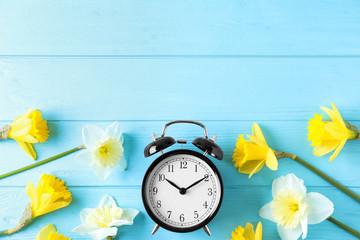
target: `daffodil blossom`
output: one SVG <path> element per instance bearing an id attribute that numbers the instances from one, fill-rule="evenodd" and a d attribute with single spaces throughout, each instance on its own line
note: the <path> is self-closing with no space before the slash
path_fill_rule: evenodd
<path id="1" fill-rule="evenodd" d="M 98 208 L 91 209 L 87 208 L 83 209 L 80 213 L 82 224 L 72 230 L 82 235 L 85 236 L 89 235 L 92 239 L 96 240 L 100 240 L 109 237 L 115 237 L 117 233 L 118 229 L 117 227 L 124 225 L 133 225 L 133 220 L 139 212 L 138 210 L 129 208 L 123 208 L 118 207 L 114 199 L 110 195 L 105 195 L 100 202 Z"/>
<path id="2" fill-rule="evenodd" d="M 123 138 L 118 122 L 115 122 L 108 126 L 105 131 L 98 127 L 93 125 L 88 125 L 84 126 L 82 130 L 82 134 L 83 142 L 86 148 L 78 154 L 75 158 L 78 162 L 84 165 L 90 166 L 93 171 L 100 179 L 105 180 L 110 174 L 113 168 L 116 167 L 122 170 L 126 169 L 127 163 L 124 157 Z"/>
<path id="3" fill-rule="evenodd" d="M 352 125 L 347 122 L 345 123 L 340 113 L 336 107 L 333 103 L 331 103 L 332 109 L 325 107 L 320 108 L 327 113 L 331 120 L 332 121 L 323 121 L 321 115 L 317 114 L 314 115 L 314 119 L 310 119 L 308 129 L 309 129 L 308 138 L 309 141 L 312 141 L 312 146 L 314 146 L 313 154 L 317 156 L 322 156 L 333 151 L 335 152 L 330 156 L 330 162 L 334 160 L 340 152 L 348 140 L 359 139 L 359 129 Z"/>
<path id="4" fill-rule="evenodd" d="M 279 177 L 273 181 L 272 190 L 273 200 L 260 209 L 260 216 L 276 223 L 279 234 L 282 240 L 295 240 L 299 238 L 302 233 L 302 239 L 306 238 L 308 230 L 308 224 L 316 224 L 321 222 L 328 218 L 334 211 L 334 205 L 329 199 L 322 195 L 314 192 L 306 193 L 306 189 L 303 180 L 299 179 L 293 174 L 287 174 L 289 175 Z"/>

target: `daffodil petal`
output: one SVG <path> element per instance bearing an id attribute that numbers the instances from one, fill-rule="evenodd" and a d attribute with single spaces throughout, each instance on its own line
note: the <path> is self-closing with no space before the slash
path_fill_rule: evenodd
<path id="1" fill-rule="evenodd" d="M 102 129 L 94 125 L 85 125 L 82 130 L 82 134 L 83 142 L 86 147 L 86 148 L 91 149 L 96 148 L 97 146 L 98 141 L 104 137 L 105 133 Z"/>
<path id="2" fill-rule="evenodd" d="M 102 180 L 106 180 L 109 175 L 111 174 L 112 168 L 102 168 L 97 165 L 98 164 L 93 164 L 91 167 L 92 170 L 98 178 Z"/>
<path id="3" fill-rule="evenodd" d="M 248 135 L 247 136 L 248 138 L 256 144 L 262 147 L 268 147 L 267 144 L 262 142 L 261 140 L 254 136 Z"/>
<path id="4" fill-rule="evenodd" d="M 75 161 L 76 161 L 81 164 L 86 166 L 90 166 L 94 164 L 95 162 L 93 155 L 91 151 L 92 150 L 86 149 L 82 149 L 75 157 Z"/>
<path id="5" fill-rule="evenodd" d="M 303 180 L 298 178 L 293 174 L 292 173 L 285 176 L 282 176 L 274 180 L 272 186 L 272 191 L 273 197 L 275 197 L 280 189 L 283 189 L 289 191 L 296 191 L 303 195 L 306 195 L 306 188 Z"/>
<path id="6" fill-rule="evenodd" d="M 245 227 L 244 233 L 243 235 L 245 239 L 247 239 L 251 240 L 255 239 L 255 235 L 254 231 L 253 226 L 251 223 L 247 223 Z"/>
<path id="7" fill-rule="evenodd" d="M 344 127 L 346 127 L 346 126 L 340 113 L 334 103 L 331 102 L 331 105 L 333 109 L 333 113 L 340 124 Z"/>
<path id="8" fill-rule="evenodd" d="M 86 209 L 82 209 L 80 212 L 80 216 L 82 223 L 86 223 L 86 218 L 88 214 L 92 212 L 93 209 L 89 208 L 85 208 Z"/>
<path id="9" fill-rule="evenodd" d="M 271 149 L 270 148 L 267 154 L 266 161 L 266 166 L 270 168 L 272 170 L 277 170 L 278 168 L 278 160 L 273 150 Z"/>
<path id="10" fill-rule="evenodd" d="M 98 206 L 98 208 L 104 208 L 105 206 L 116 207 L 117 207 L 117 205 L 115 201 L 111 196 L 107 195 L 105 195 L 101 200 Z"/>
<path id="11" fill-rule="evenodd" d="M 273 215 L 272 214 L 271 202 L 270 202 L 266 204 L 260 209 L 259 214 L 261 217 L 269 220 L 273 222 L 277 222 L 276 221 Z"/>
<path id="12" fill-rule="evenodd" d="M 249 178 L 251 178 L 253 174 L 255 174 L 257 172 L 263 167 L 264 163 L 262 160 L 251 172 L 249 175 Z"/>
<path id="13" fill-rule="evenodd" d="M 257 226 L 256 229 L 255 236 L 255 240 L 262 240 L 262 230 L 263 232 L 262 228 L 262 224 L 261 221 L 260 221 Z"/>
<path id="14" fill-rule="evenodd" d="M 36 238 L 36 240 L 47 240 L 50 233 L 54 232 L 54 233 L 56 232 L 56 228 L 51 224 L 50 224 L 46 226 L 40 230 Z"/>
<path id="15" fill-rule="evenodd" d="M 122 157 L 117 163 L 118 163 L 117 168 L 121 170 L 125 170 L 127 167 L 127 162 L 125 158 L 126 157 Z"/>
<path id="16" fill-rule="evenodd" d="M 90 232 L 93 232 L 99 229 L 99 227 L 95 224 L 82 224 L 78 226 L 73 229 L 72 232 L 75 232 L 83 236 L 85 236 L 89 235 Z"/>
<path id="17" fill-rule="evenodd" d="M 254 160 L 252 161 L 248 161 L 241 165 L 238 169 L 239 173 L 250 174 L 256 167 L 257 171 L 253 173 L 255 173 L 261 170 L 261 168 L 264 164 L 264 161 L 260 160 Z M 260 165 L 262 165 L 261 167 L 257 167 Z"/>
<path id="18" fill-rule="evenodd" d="M 139 211 L 136 209 L 129 208 L 125 208 L 124 210 L 123 208 L 123 214 L 121 218 L 125 223 L 122 225 L 132 225 L 133 223 L 134 218 L 138 215 Z"/>
<path id="19" fill-rule="evenodd" d="M 334 160 L 340 152 L 344 146 L 347 140 L 348 139 L 343 139 L 345 140 L 342 140 L 334 152 L 330 158 L 330 162 Z"/>
<path id="20" fill-rule="evenodd" d="M 29 181 L 26 187 L 26 190 L 25 190 L 31 201 L 32 204 L 36 209 L 38 205 L 38 196 L 37 191 L 35 187 L 32 182 Z"/>
<path id="21" fill-rule="evenodd" d="M 101 228 L 96 230 L 89 233 L 90 237 L 91 237 L 95 240 L 101 240 L 109 236 L 116 236 L 118 229 L 116 227 L 113 227 L 109 228 Z"/>
<path id="22" fill-rule="evenodd" d="M 311 224 L 317 224 L 323 221 L 329 217 L 333 213 L 334 209 L 334 204 L 327 198 L 321 194 L 315 192 L 311 192 L 306 195 L 305 200 L 308 206 L 308 223 Z"/>
<path id="23" fill-rule="evenodd" d="M 302 232 L 301 226 L 298 227 L 294 229 L 290 229 L 286 230 L 283 226 L 279 225 L 277 226 L 278 232 L 282 240 L 297 240 L 300 236 Z"/>
<path id="24" fill-rule="evenodd" d="M 122 132 L 119 125 L 121 125 L 117 121 L 113 123 L 106 128 L 105 133 L 106 136 L 111 136 L 117 139 L 120 139 L 122 135 Z"/>
<path id="25" fill-rule="evenodd" d="M 313 154 L 316 156 L 322 156 L 332 151 L 338 146 L 340 142 L 338 141 L 327 141 L 322 144 L 323 145 L 315 146 L 313 150 Z"/>
<path id="26" fill-rule="evenodd" d="M 34 160 L 36 160 L 37 156 L 37 155 L 31 143 L 24 142 L 16 140 L 22 149 Z"/>
<path id="27" fill-rule="evenodd" d="M 267 145 L 265 138 L 260 127 L 257 123 L 254 123 L 252 127 L 252 132 L 254 137 L 255 137 L 264 144 Z"/>
<path id="28" fill-rule="evenodd" d="M 339 121 L 338 117 L 334 112 L 333 110 L 327 107 L 321 106 L 319 107 L 324 111 L 325 111 L 332 121 L 337 122 Z"/>
<path id="29" fill-rule="evenodd" d="M 353 131 L 339 125 L 338 123 L 334 122 L 329 122 L 325 124 L 325 128 L 334 138 L 341 139 L 351 139 L 357 136 L 357 133 Z"/>
<path id="30" fill-rule="evenodd" d="M 304 240 L 307 236 L 308 228 L 308 220 L 306 216 L 302 218 L 300 222 L 301 227 L 302 231 L 302 237 Z"/>

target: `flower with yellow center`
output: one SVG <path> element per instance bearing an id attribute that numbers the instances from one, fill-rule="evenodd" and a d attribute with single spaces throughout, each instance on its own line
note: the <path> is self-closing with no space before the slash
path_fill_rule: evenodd
<path id="1" fill-rule="evenodd" d="M 308 224 L 317 224 L 328 218 L 334 212 L 334 205 L 329 199 L 322 195 L 314 192 L 306 193 L 306 189 L 303 180 L 299 179 L 293 174 L 287 174 L 289 175 L 279 177 L 273 181 L 272 188 L 273 200 L 260 209 L 260 216 L 276 223 L 280 237 L 284 240 L 295 240 L 299 238 L 301 234 L 303 239 L 307 238 Z"/>
<path id="2" fill-rule="evenodd" d="M 105 131 L 96 126 L 90 125 L 84 126 L 82 132 L 83 143 L 86 147 L 86 149 L 82 151 L 76 156 L 76 160 L 84 165 L 90 166 L 95 174 L 101 179 L 104 180 L 109 176 L 113 168 L 117 167 L 122 170 L 126 169 L 127 162 L 124 157 L 123 138 L 118 122 L 115 122 L 108 126 Z"/>
<path id="3" fill-rule="evenodd" d="M 11 138 L 16 140 L 24 151 L 34 160 L 37 158 L 36 152 L 31 144 L 40 142 L 41 143 L 45 142 L 49 135 L 49 131 L 48 129 L 46 120 L 42 120 L 41 113 L 39 110 L 35 110 L 32 108 L 24 114 L 15 119 L 11 125 L 9 129 L 7 137 Z"/>
<path id="4" fill-rule="evenodd" d="M 71 240 L 71 238 L 68 238 L 64 236 L 63 235 L 58 233 L 55 227 L 51 224 L 49 224 L 40 230 L 36 238 L 36 240 Z"/>
<path id="5" fill-rule="evenodd" d="M 245 227 L 239 226 L 232 233 L 232 239 L 229 240 L 261 240 L 262 238 L 262 225 L 260 221 L 257 226 L 255 233 L 253 227 L 254 226 L 250 223 L 247 223 Z"/>
<path id="6" fill-rule="evenodd" d="M 56 210 L 67 206 L 71 203 L 72 199 L 71 193 L 66 187 L 64 182 L 57 178 L 53 175 L 42 174 L 38 184 L 37 189 L 31 182 L 27 183 L 26 192 L 31 200 L 31 209 L 33 218 Z"/>
<path id="7" fill-rule="evenodd" d="M 234 152 L 232 161 L 235 162 L 235 167 L 237 167 L 240 173 L 249 174 L 249 178 L 255 173 L 261 170 L 265 163 L 271 170 L 277 170 L 278 164 L 278 160 L 275 154 L 275 151 L 270 148 L 267 144 L 262 132 L 258 124 L 254 122 L 252 129 L 253 136 L 247 135 L 250 140 L 245 140 L 243 135 L 239 135 Z"/>
<path id="8" fill-rule="evenodd" d="M 108 237 L 112 238 L 116 236 L 118 229 L 117 227 L 124 225 L 133 225 L 133 220 L 139 212 L 138 210 L 129 208 L 125 208 L 123 209 L 117 206 L 115 200 L 111 196 L 105 195 L 100 202 L 98 208 L 91 209 L 87 208 L 83 209 L 80 213 L 82 224 L 72 230 L 76 232 L 81 235 L 86 236 L 88 235 L 95 240 L 100 240 Z"/>
<path id="9" fill-rule="evenodd" d="M 331 102 L 332 109 L 325 107 L 321 107 L 328 115 L 332 121 L 322 121 L 322 115 L 316 114 L 314 115 L 314 119 L 310 119 L 308 129 L 309 131 L 308 136 L 308 140 L 313 142 L 310 144 L 314 147 L 313 154 L 317 156 L 322 156 L 334 150 L 335 150 L 330 158 L 330 162 L 334 160 L 344 146 L 347 140 L 351 140 L 358 137 L 359 133 L 357 128 L 349 124 L 345 124 L 343 119 L 335 105 Z"/>

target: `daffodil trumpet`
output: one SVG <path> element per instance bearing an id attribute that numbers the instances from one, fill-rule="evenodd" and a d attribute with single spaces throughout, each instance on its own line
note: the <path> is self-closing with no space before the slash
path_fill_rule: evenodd
<path id="1" fill-rule="evenodd" d="M 26 207 L 22 217 L 17 225 L 13 228 L 6 230 L 0 231 L 0 236 L 4 236 L 13 234 L 20 231 L 31 223 L 33 219 L 40 216 L 65 207 L 71 203 L 72 199 L 71 192 L 67 188 L 64 181 L 62 181 L 58 178 L 53 175 L 42 174 L 36 187 L 29 181 L 26 187 L 26 192 L 29 197 L 31 201 Z"/>
<path id="2" fill-rule="evenodd" d="M 63 157 L 77 151 L 85 148 L 84 144 L 83 146 L 82 144 L 81 146 L 74 148 L 64 152 L 48 158 L 34 163 L 24 167 L 20 168 L 16 170 L 11 171 L 7 173 L 0 175 L 0 179 L 1 179 L 17 174 L 34 168 L 50 162 Z"/>
<path id="3" fill-rule="evenodd" d="M 282 158 L 289 158 L 299 163 L 313 172 L 349 196 L 355 200 L 360 203 L 360 196 L 354 192 L 320 170 L 304 160 L 293 154 L 281 151 L 277 151 L 269 147 L 261 130 L 260 126 L 255 122 L 252 127 L 252 131 L 253 135 L 246 135 L 250 140 L 246 140 L 241 134 L 238 138 L 234 152 L 233 157 L 234 166 L 237 167 L 239 172 L 245 174 L 249 174 L 249 178 L 254 174 L 261 170 L 265 164 L 269 169 L 274 170 L 278 170 L 278 160 Z"/>

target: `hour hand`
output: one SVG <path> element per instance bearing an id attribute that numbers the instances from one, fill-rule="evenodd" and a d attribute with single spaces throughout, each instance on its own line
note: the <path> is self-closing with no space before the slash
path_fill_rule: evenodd
<path id="1" fill-rule="evenodd" d="M 164 179 L 171 184 L 173 186 L 179 190 L 181 190 L 181 188 L 177 186 L 174 182 L 171 181 L 166 178 Z"/>

